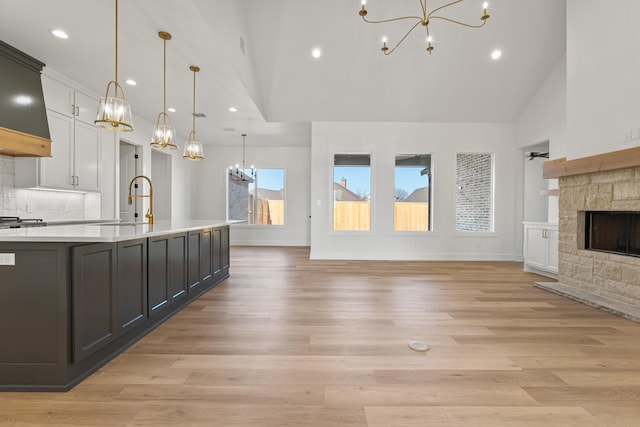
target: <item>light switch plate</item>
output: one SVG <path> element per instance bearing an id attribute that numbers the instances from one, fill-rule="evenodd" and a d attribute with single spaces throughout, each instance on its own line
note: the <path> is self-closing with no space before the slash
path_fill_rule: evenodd
<path id="1" fill-rule="evenodd" d="M 0 265 L 6 265 L 15 266 L 15 253 L 0 253 Z"/>

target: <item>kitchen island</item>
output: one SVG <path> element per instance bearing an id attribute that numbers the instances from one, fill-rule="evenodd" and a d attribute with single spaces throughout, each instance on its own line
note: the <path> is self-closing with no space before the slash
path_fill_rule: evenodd
<path id="1" fill-rule="evenodd" d="M 229 223 L 222 220 L 157 221 L 153 224 L 103 223 L 0 230 L 0 359 L 0 390 L 68 390 L 199 296 L 229 276 Z"/>

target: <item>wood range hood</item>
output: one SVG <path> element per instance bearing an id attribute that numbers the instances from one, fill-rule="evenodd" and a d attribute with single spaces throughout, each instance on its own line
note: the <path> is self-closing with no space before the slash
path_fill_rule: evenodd
<path id="1" fill-rule="evenodd" d="M 0 155 L 19 157 L 51 157 L 51 143 L 41 80 L 41 73 L 45 64 L 5 43 L 0 40 Z"/>

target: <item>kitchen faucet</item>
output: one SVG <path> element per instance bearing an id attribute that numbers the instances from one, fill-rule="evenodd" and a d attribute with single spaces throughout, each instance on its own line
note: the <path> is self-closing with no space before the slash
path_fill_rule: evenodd
<path id="1" fill-rule="evenodd" d="M 147 176 L 142 175 L 138 175 L 133 178 L 130 183 L 128 187 L 129 194 L 128 195 L 128 204 L 132 206 L 133 198 L 149 198 L 150 203 L 149 208 L 145 216 L 148 220 L 148 225 L 153 225 L 154 220 L 153 211 L 153 189 L 151 181 Z M 133 184 L 138 178 L 142 178 L 147 180 L 149 184 L 150 190 L 149 195 L 131 195 L 131 189 Z"/>

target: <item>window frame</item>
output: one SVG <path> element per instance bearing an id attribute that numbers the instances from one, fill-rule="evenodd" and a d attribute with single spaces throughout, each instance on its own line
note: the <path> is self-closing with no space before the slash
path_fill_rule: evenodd
<path id="1" fill-rule="evenodd" d="M 256 172 L 256 176 L 258 176 L 260 170 L 283 170 L 283 201 L 284 205 L 283 218 L 283 224 L 252 224 L 248 222 L 248 216 L 245 221 L 239 220 L 229 220 L 229 184 L 230 176 L 229 169 L 225 167 L 225 177 L 226 189 L 225 193 L 226 199 L 226 221 L 240 221 L 234 224 L 234 227 L 245 228 L 258 229 L 262 228 L 266 229 L 283 228 L 287 228 L 287 209 L 288 205 L 287 178 L 287 171 L 285 167 L 263 167 L 259 168 L 255 168 Z M 244 170 L 250 170 L 249 168 Z"/>
<path id="2" fill-rule="evenodd" d="M 371 235 L 375 234 L 375 224 L 376 217 L 375 213 L 376 203 L 376 198 L 375 171 L 374 167 L 375 163 L 375 156 L 373 152 L 369 151 L 335 151 L 330 153 L 329 164 L 330 177 L 329 178 L 329 195 L 328 199 L 332 202 L 328 205 L 329 217 L 328 226 L 330 235 L 352 235 L 356 234 L 361 235 Z M 368 230 L 338 230 L 334 228 L 335 208 L 334 180 L 335 168 L 335 159 L 336 155 L 348 155 L 361 156 L 365 155 L 369 156 L 369 175 L 370 195 L 369 199 L 370 207 L 370 219 L 369 217 L 370 226 Z"/>
<path id="3" fill-rule="evenodd" d="M 392 210 L 393 208 L 392 222 L 393 220 L 392 229 L 393 234 L 399 236 L 408 236 L 417 235 L 422 236 L 434 233 L 434 223 L 435 209 L 433 208 L 435 195 L 433 182 L 434 182 L 435 171 L 434 153 L 419 153 L 395 152 L 393 159 L 393 172 L 394 182 L 393 190 L 395 199 L 396 179 L 396 162 L 398 156 L 421 156 L 426 155 L 430 156 L 430 163 L 429 167 L 430 171 L 429 176 L 429 197 L 428 218 L 428 230 L 395 230 L 395 201 Z"/>
<path id="4" fill-rule="evenodd" d="M 453 236 L 458 237 L 497 236 L 495 220 L 496 188 L 496 153 L 491 151 L 459 151 L 455 153 L 453 161 L 453 169 L 454 173 L 453 180 L 453 186 L 455 195 L 452 200 L 453 206 Z M 483 154 L 491 156 L 491 184 L 490 189 L 491 193 L 490 214 L 490 230 L 484 231 L 461 231 L 457 230 L 457 219 L 456 215 L 457 209 L 457 195 L 459 190 L 457 183 L 458 173 L 457 175 L 458 157 L 460 154 L 474 154 L 479 155 Z"/>

